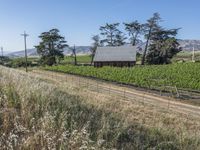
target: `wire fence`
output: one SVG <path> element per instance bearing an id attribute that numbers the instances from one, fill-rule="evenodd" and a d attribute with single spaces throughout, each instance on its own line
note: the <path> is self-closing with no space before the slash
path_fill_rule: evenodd
<path id="1" fill-rule="evenodd" d="M 189 114 L 191 114 L 199 116 L 200 114 L 200 108 L 195 106 L 189 105 L 182 103 L 178 103 L 173 99 L 169 97 L 161 97 L 156 94 L 147 92 L 145 91 L 136 91 L 133 89 L 128 88 L 121 86 L 117 86 L 103 82 L 103 81 L 94 80 L 78 76 L 71 75 L 62 73 L 59 73 L 47 71 L 34 70 L 33 72 L 39 75 L 41 75 L 54 80 L 62 82 L 67 82 L 71 85 L 75 87 L 87 89 L 91 91 L 92 91 L 109 95 L 115 98 L 119 98 L 128 101 L 134 101 L 144 106 L 145 105 L 150 105 L 158 108 L 164 110 L 168 110 L 172 109 L 178 112 Z"/>

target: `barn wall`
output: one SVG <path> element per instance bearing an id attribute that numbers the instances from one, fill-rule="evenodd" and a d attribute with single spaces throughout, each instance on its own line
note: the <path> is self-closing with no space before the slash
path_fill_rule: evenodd
<path id="1" fill-rule="evenodd" d="M 118 61 L 114 62 L 94 62 L 94 67 L 101 67 L 105 66 L 120 67 L 133 67 L 134 66 L 136 62 L 134 61 L 125 61 L 121 62 Z"/>

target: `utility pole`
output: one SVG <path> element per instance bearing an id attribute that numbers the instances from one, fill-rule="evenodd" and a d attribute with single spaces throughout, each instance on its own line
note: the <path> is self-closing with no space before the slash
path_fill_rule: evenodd
<path id="1" fill-rule="evenodd" d="M 75 44 L 73 49 L 74 59 L 74 64 L 76 67 L 77 63 L 76 50 Z"/>
<path id="2" fill-rule="evenodd" d="M 195 62 L 195 49 L 193 45 L 193 51 L 192 58 L 192 62 Z"/>
<path id="3" fill-rule="evenodd" d="M 2 63 L 3 65 L 3 59 L 4 61 L 3 54 L 3 47 L 1 47 L 1 57 Z"/>
<path id="4" fill-rule="evenodd" d="M 1 47 L 1 53 L 2 59 L 4 55 L 3 54 L 3 47 Z"/>
<path id="5" fill-rule="evenodd" d="M 27 65 L 27 49 L 26 38 L 30 35 L 26 34 L 25 30 L 23 34 L 20 35 L 24 37 L 25 51 L 25 62 L 26 72 L 28 72 Z"/>
<path id="6" fill-rule="evenodd" d="M 3 47 L 1 47 L 1 51 L 2 59 L 4 55 L 3 54 Z"/>

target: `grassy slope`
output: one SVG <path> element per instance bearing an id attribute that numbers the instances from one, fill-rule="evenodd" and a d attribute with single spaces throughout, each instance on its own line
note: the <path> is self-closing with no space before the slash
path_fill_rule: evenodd
<path id="1" fill-rule="evenodd" d="M 183 63 L 181 64 L 164 65 L 156 66 L 143 66 L 145 67 L 138 66 L 131 68 L 116 68 L 108 67 L 100 68 L 96 68 L 88 66 L 87 67 L 83 66 L 70 66 L 72 65 L 64 66 L 60 66 L 46 67 L 45 69 L 49 70 L 75 74 L 86 76 L 94 77 L 107 80 L 119 82 L 123 83 L 132 84 L 141 87 L 160 86 L 167 85 L 176 86 L 179 88 L 184 88 L 196 90 L 200 90 L 200 63 Z"/>
<path id="2" fill-rule="evenodd" d="M 182 60 L 187 61 L 192 61 L 192 54 L 193 56 L 192 52 L 179 52 L 173 59 L 172 61 L 176 61 L 174 62 Z M 200 51 L 195 51 L 195 60 L 198 61 L 200 60 Z"/>
<path id="3" fill-rule="evenodd" d="M 82 55 L 84 56 L 77 56 L 77 62 L 80 63 L 90 63 L 91 61 L 91 56 L 87 55 Z M 61 63 L 64 64 L 73 63 L 74 62 L 74 58 L 70 56 L 65 56 L 64 61 L 63 59 Z"/>
<path id="4" fill-rule="evenodd" d="M 176 116 L 175 114 L 171 114 L 159 112 L 154 112 L 146 106 L 144 110 L 141 106 L 136 107 L 135 105 L 125 103 L 110 101 L 112 100 L 106 101 L 102 96 L 102 102 L 93 100 L 79 95 L 79 90 L 73 89 L 70 93 L 70 89 L 65 89 L 65 92 L 58 87 L 22 72 L 1 67 L 0 70 L 0 114 L 0 149 L 39 149 L 43 148 L 54 149 L 79 149 L 80 147 L 83 149 L 106 149 L 110 148 L 125 149 L 172 149 L 172 150 L 179 149 L 198 149 L 200 145 L 199 136 L 199 124 L 197 121 L 190 118 L 184 120 L 184 116 Z M 137 112 L 132 113 L 135 109 Z M 75 95 L 72 94 L 74 91 Z"/>

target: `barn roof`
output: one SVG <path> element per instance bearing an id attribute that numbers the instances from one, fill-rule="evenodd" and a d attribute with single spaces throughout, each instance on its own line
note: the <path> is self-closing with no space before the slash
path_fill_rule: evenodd
<path id="1" fill-rule="evenodd" d="M 118 47 L 98 47 L 95 54 L 94 61 L 94 62 L 101 61 L 99 62 L 103 62 L 108 61 L 106 62 L 113 61 L 136 61 L 136 55 L 137 47 L 133 46 L 120 46 Z"/>

